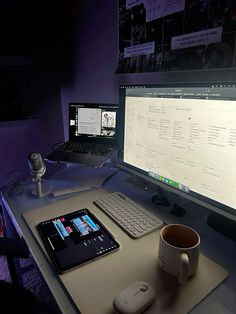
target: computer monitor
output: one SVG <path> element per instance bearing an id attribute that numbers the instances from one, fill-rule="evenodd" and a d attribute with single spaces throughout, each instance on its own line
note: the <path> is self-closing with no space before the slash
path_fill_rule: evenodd
<path id="1" fill-rule="evenodd" d="M 209 208 L 233 221 L 236 221 L 236 83 L 202 83 L 191 84 L 187 83 L 150 85 L 120 85 L 120 133 L 118 157 L 119 166 L 149 181 Z"/>

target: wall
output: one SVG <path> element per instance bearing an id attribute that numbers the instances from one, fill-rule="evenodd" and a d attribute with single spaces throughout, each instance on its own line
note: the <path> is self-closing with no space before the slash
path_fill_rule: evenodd
<path id="1" fill-rule="evenodd" d="M 61 95 L 63 112 L 65 136 L 68 136 L 67 124 L 68 114 L 68 102 L 72 101 L 89 102 L 101 102 L 116 103 L 118 98 L 117 91 L 117 78 L 114 74 L 116 67 L 117 53 L 118 49 L 117 42 L 117 34 L 116 1 L 81 1 L 77 8 L 77 18 L 75 22 L 76 36 L 75 51 L 76 59 L 69 77 L 70 83 L 66 86 L 62 86 Z"/>
<path id="2" fill-rule="evenodd" d="M 68 105 L 69 101 L 118 103 L 119 99 L 118 90 L 121 83 L 147 83 L 219 80 L 235 80 L 235 70 L 199 71 L 156 73 L 126 74 L 115 74 L 118 57 L 118 13 L 117 0 L 72 0 L 68 2 L 54 1 L 54 5 L 60 3 L 60 19 L 62 27 L 54 28 L 57 32 L 56 46 L 41 43 L 35 40 L 36 66 L 28 68 L 14 69 L 7 68 L 7 75 L 17 82 L 24 96 L 24 100 L 28 107 L 39 120 L 38 127 L 31 127 L 27 130 L 20 128 L 0 128 L 1 152 L 1 164 L 0 187 L 4 182 L 4 178 L 7 172 L 14 169 L 23 169 L 24 175 L 28 175 L 27 156 L 31 151 L 36 150 L 46 155 L 54 143 L 68 138 Z M 48 24 L 53 22 L 52 17 L 56 6 L 52 5 L 47 15 Z M 37 3 L 41 6 L 40 14 L 45 11 L 46 0 Z M 49 173 L 55 171 L 56 165 L 48 165 Z M 38 28 L 38 38 L 44 38 Z M 7 147 L 10 138 L 11 150 Z M 64 131 L 60 126 L 64 124 Z M 8 156 L 4 153 L 8 150 Z M 0 73 L 4 72 L 1 67 Z M 43 56 L 43 60 L 38 60 Z M 49 46 L 52 50 L 48 51 Z"/>
<path id="3" fill-rule="evenodd" d="M 0 119 L 6 103 L 1 100 L 1 96 L 2 86 L 9 84 L 15 86 L 22 96 L 22 102 L 24 109 L 38 120 L 34 123 L 15 123 L 5 124 L 0 123 L 0 186 L 6 183 L 5 177 L 9 171 L 16 170 L 20 171 L 23 177 L 29 176 L 29 169 L 27 161 L 28 154 L 34 151 L 40 152 L 43 157 L 51 151 L 51 147 L 55 142 L 63 141 L 64 137 L 61 107 L 60 88 L 63 77 L 62 73 L 67 64 L 67 60 L 72 58 L 66 56 L 67 48 L 71 53 L 70 41 L 72 32 L 70 30 L 70 12 L 69 7 L 73 1 L 55 0 L 37 0 L 33 2 L 29 0 L 11 0 L 0 2 L 0 6 L 1 26 L 0 33 L 2 40 L 2 44 L 0 48 L 0 61 L 2 60 L 1 55 L 10 57 L 10 61 L 12 56 L 22 57 L 29 57 L 30 64 L 11 64 L 0 63 Z M 58 169 L 58 165 L 47 164 L 47 173 L 49 175 Z"/>
<path id="4" fill-rule="evenodd" d="M 6 177 L 8 173 L 15 170 L 21 173 L 22 178 L 29 177 L 29 168 L 27 160 L 28 156 L 31 152 L 40 152 L 44 158 L 50 151 L 53 144 L 64 139 L 61 107 L 59 83 L 54 74 L 46 68 L 31 66 L 28 68 L 22 67 L 14 67 L 0 68 L 1 73 L 5 72 L 8 80 L 18 88 L 22 96 L 24 106 L 26 111 L 30 112 L 35 119 L 31 120 L 8 122 L 0 122 L 0 187 L 6 183 Z M 53 165 L 47 164 L 48 175 L 59 169 L 57 165 Z"/>
<path id="5" fill-rule="evenodd" d="M 37 121 L 35 120 L 27 123 L 13 122 L 9 127 L 9 123 L 5 124 L 5 123 L 0 126 L 0 149 L 1 163 L 0 180 L 1 186 L 7 182 L 7 176 L 10 172 L 15 171 L 20 172 L 23 177 L 28 172 L 27 158 L 27 154 L 31 149 L 35 149 L 38 147 L 31 141 L 31 133 L 36 132 L 38 125 Z"/>
<path id="6" fill-rule="evenodd" d="M 118 1 L 114 0 L 105 0 L 101 1 L 97 0 L 82 0 L 76 9 L 77 15 L 75 26 L 76 32 L 76 41 L 75 52 L 76 58 L 73 69 L 70 73 L 71 82 L 66 86 L 62 86 L 61 93 L 65 137 L 68 137 L 67 123 L 68 119 L 68 101 L 103 102 L 119 103 L 118 92 L 119 84 L 128 83 L 143 83 L 176 82 L 194 82 L 198 81 L 235 80 L 235 70 L 225 70 L 195 71 L 159 73 L 125 74 L 115 74 L 118 58 Z"/>

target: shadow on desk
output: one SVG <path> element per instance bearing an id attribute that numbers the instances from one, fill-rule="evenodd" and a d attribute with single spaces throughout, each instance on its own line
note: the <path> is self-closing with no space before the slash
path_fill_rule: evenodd
<path id="1" fill-rule="evenodd" d="M 101 188 L 102 185 L 114 175 L 117 173 L 118 169 L 113 167 L 104 166 L 100 168 L 96 168 L 88 167 L 80 165 L 70 165 L 69 167 L 62 170 L 55 174 L 53 177 L 54 180 L 58 180 L 72 182 L 76 184 L 77 185 L 87 186 L 95 188 Z"/>

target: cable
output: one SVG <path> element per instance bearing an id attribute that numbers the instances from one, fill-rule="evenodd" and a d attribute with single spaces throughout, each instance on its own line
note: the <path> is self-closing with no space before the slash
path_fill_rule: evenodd
<path id="1" fill-rule="evenodd" d="M 7 191 L 7 194 L 10 195 L 19 196 L 17 195 L 22 195 L 24 191 L 24 187 L 22 183 L 22 174 L 20 171 L 14 170 L 9 172 L 8 172 L 5 177 L 6 184 L 10 187 L 9 188 Z"/>
<path id="2" fill-rule="evenodd" d="M 65 144 L 65 142 L 63 141 L 59 142 L 58 142 L 52 145 L 52 151 L 54 151 L 59 150 L 57 149 Z"/>

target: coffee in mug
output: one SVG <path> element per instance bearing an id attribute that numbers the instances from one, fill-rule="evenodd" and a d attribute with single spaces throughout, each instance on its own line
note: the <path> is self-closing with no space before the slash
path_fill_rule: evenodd
<path id="1" fill-rule="evenodd" d="M 177 277 L 180 284 L 183 284 L 187 282 L 189 276 L 194 275 L 198 269 L 199 259 L 200 236 L 195 230 L 187 226 L 179 224 L 169 224 L 161 229 L 160 233 L 159 252 L 159 264 L 162 269 L 171 275 Z"/>

